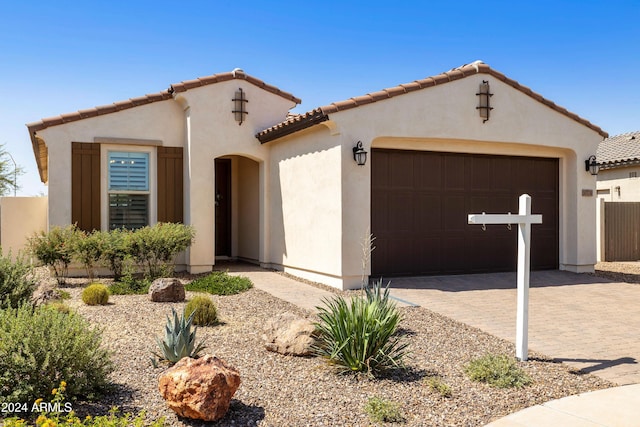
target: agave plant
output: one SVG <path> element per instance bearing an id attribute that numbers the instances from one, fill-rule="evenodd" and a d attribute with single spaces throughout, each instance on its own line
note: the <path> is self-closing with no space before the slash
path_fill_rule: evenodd
<path id="1" fill-rule="evenodd" d="M 202 341 L 196 345 L 196 336 L 197 326 L 191 331 L 192 322 L 195 312 L 186 318 L 184 311 L 180 317 L 172 307 L 173 318 L 167 315 L 167 323 L 165 327 L 165 335 L 164 340 L 157 338 L 157 342 L 162 354 L 154 353 L 159 359 L 168 361 L 169 363 L 174 364 L 184 357 L 198 358 L 200 354 L 206 347 Z"/>

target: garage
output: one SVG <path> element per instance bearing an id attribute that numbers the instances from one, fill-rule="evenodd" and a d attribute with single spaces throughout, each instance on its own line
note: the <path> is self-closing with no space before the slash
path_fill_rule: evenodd
<path id="1" fill-rule="evenodd" d="M 371 156 L 371 226 L 375 238 L 371 262 L 372 277 L 477 273 L 515 271 L 517 252 L 517 226 L 495 225 L 480 226 L 467 224 L 467 213 L 518 213 L 518 196 L 527 192 L 532 198 L 532 212 L 543 216 L 543 223 L 532 225 L 531 267 L 538 270 L 558 268 L 559 250 L 559 162 L 557 158 L 543 158 L 382 149 L 373 149 Z"/>

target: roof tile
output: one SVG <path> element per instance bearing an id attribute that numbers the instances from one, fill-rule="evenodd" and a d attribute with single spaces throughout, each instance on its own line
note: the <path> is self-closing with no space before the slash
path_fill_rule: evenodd
<path id="1" fill-rule="evenodd" d="M 640 161 L 640 131 L 635 131 L 614 136 L 606 139 L 600 143 L 596 153 L 596 157 L 597 161 L 600 165 L 601 169 L 607 169 L 624 166 L 630 163 L 636 163 Z"/>

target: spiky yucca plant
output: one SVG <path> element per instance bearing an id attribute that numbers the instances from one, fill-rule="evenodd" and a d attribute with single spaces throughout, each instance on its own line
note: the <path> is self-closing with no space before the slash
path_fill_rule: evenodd
<path id="1" fill-rule="evenodd" d="M 164 340 L 157 338 L 157 343 L 162 353 L 154 353 L 159 359 L 167 361 L 172 364 L 176 363 L 184 357 L 198 358 L 200 354 L 206 347 L 202 341 L 196 345 L 196 336 L 197 326 L 191 332 L 191 328 L 195 312 L 186 318 L 184 311 L 180 317 L 172 307 L 172 318 L 167 315 L 167 323 L 165 327 L 165 335 Z"/>
<path id="2" fill-rule="evenodd" d="M 318 335 L 317 353 L 342 368 L 343 371 L 364 372 L 375 374 L 386 369 L 403 366 L 402 360 L 408 351 L 408 344 L 395 334 L 402 317 L 394 302 L 389 300 L 388 287 L 383 289 L 381 281 L 374 285 L 372 289 L 367 289 L 365 297 L 354 297 L 348 302 L 341 297 L 325 300 L 323 306 L 317 307 L 319 320 L 316 324 Z"/>

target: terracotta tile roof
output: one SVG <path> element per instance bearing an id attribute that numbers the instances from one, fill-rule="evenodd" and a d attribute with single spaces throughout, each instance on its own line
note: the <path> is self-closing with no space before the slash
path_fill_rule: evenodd
<path id="1" fill-rule="evenodd" d="M 599 144 L 596 154 L 597 161 L 601 169 L 608 169 L 640 163 L 640 131 L 626 133 L 608 138 Z"/>
<path id="2" fill-rule="evenodd" d="M 36 135 L 38 131 L 54 126 L 120 111 L 155 102 L 173 99 L 173 94 L 183 92 L 193 88 L 235 79 L 242 79 L 262 89 L 280 96 L 297 104 L 301 103 L 300 99 L 276 87 L 249 75 L 238 69 L 229 72 L 221 73 L 173 84 L 165 91 L 117 102 L 110 104 L 77 111 L 43 119 L 37 122 L 27 124 L 40 176 L 42 182 L 46 183 L 48 179 L 47 148 L 44 141 Z"/>
<path id="3" fill-rule="evenodd" d="M 488 74 L 562 114 L 590 128 L 606 138 L 608 134 L 598 127 L 586 120 L 534 92 L 529 88 L 509 78 L 480 61 L 476 61 L 434 76 L 389 88 L 383 90 L 337 102 L 317 108 L 303 115 L 296 120 L 288 120 L 259 132 L 256 136 L 262 144 L 278 138 L 311 126 L 321 121 L 328 120 L 328 115 L 375 102 L 380 101 L 411 92 L 443 84 L 477 74 Z M 319 120 L 318 115 L 325 115 L 324 120 Z"/>

